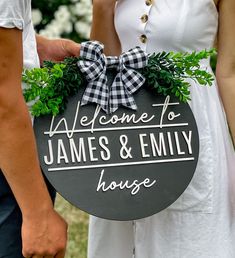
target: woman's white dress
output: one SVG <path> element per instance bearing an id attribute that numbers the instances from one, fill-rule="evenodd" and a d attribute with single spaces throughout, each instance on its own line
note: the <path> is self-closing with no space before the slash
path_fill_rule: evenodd
<path id="1" fill-rule="evenodd" d="M 153 216 L 141 220 L 124 222 L 117 222 L 105 220 L 94 217 L 90 217 L 88 258 L 95 258 L 223 258 L 235 258 L 235 205 L 234 201 L 235 193 L 235 155 L 226 122 L 225 114 L 218 93 L 216 82 L 210 87 L 202 87 L 192 82 L 191 93 L 191 106 L 198 125 L 200 140 L 200 153 L 198 165 L 192 181 L 187 189 L 175 203 L 165 210 Z M 189 52 L 212 48 L 216 37 L 218 24 L 218 13 L 213 0 L 119 0 L 116 7 L 115 18 L 115 24 L 122 46 L 123 52 L 137 45 L 149 53 L 163 51 L 185 51 Z M 202 63 L 202 67 L 211 71 L 208 60 Z"/>

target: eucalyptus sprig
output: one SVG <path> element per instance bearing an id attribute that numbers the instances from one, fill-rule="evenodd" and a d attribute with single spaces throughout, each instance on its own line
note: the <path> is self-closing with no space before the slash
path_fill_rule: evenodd
<path id="1" fill-rule="evenodd" d="M 78 58 L 66 58 L 63 62 L 59 63 L 55 63 L 48 61 L 45 62 L 43 68 L 36 68 L 29 70 L 24 70 L 22 78 L 23 82 L 27 85 L 23 92 L 26 102 L 35 101 L 31 108 L 32 115 L 37 116 L 49 114 L 56 115 L 64 110 L 69 96 L 76 94 L 83 83 L 83 78 L 82 74 L 78 71 L 77 64 Z"/>
<path id="2" fill-rule="evenodd" d="M 210 58 L 215 52 L 214 48 L 210 50 L 204 50 L 199 52 L 185 53 L 177 52 L 179 53 L 169 52 L 162 52 L 154 54 L 149 57 L 149 61 L 147 67 L 143 69 L 143 75 L 145 76 L 148 86 L 155 90 L 158 94 L 167 95 L 174 95 L 179 98 L 180 101 L 185 102 L 190 100 L 190 91 L 189 89 L 191 85 L 187 79 L 191 79 L 195 81 L 201 85 L 212 85 L 214 78 L 212 74 L 207 71 L 202 69 L 200 65 L 201 60 Z"/>
<path id="3" fill-rule="evenodd" d="M 77 57 L 73 57 L 69 58 L 66 58 L 63 62 L 55 63 L 49 61 L 45 62 L 43 68 L 36 68 L 29 70 L 24 70 L 22 78 L 23 82 L 27 85 L 23 92 L 26 102 L 34 101 L 31 110 L 32 115 L 37 116 L 49 114 L 56 115 L 64 110 L 69 96 L 74 96 L 83 85 L 84 87 L 86 83 L 83 76 L 77 66 L 77 62 L 81 59 Z M 148 65 L 138 72 L 143 74 L 146 79 L 146 85 L 159 94 L 165 95 L 174 95 L 179 98 L 180 101 L 185 102 L 190 100 L 190 83 L 188 79 L 191 79 L 197 82 L 201 85 L 211 85 L 214 79 L 213 75 L 201 68 L 200 63 L 202 59 L 207 59 L 214 54 L 214 49 L 208 51 L 204 50 L 200 52 L 184 53 L 163 52 L 152 54 L 149 58 Z"/>

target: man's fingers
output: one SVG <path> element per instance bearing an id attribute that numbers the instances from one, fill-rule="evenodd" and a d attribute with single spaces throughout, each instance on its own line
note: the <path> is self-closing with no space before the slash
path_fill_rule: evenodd
<path id="1" fill-rule="evenodd" d="M 44 256 L 40 255 L 35 255 L 31 256 L 31 258 L 44 258 Z"/>
<path id="2" fill-rule="evenodd" d="M 32 258 L 33 256 L 33 252 L 30 252 L 28 249 L 26 252 L 26 249 L 25 251 L 23 247 L 22 253 L 24 258 Z"/>
<path id="3" fill-rule="evenodd" d="M 24 256 L 24 258 L 64 258 L 65 256 L 65 251 L 63 251 L 59 252 L 57 255 L 53 256 L 55 255 L 36 255 L 28 256 Z"/>
<path id="4" fill-rule="evenodd" d="M 64 258 L 65 256 L 65 251 L 62 251 L 58 253 L 57 254 L 55 257 L 56 258 Z"/>
<path id="5" fill-rule="evenodd" d="M 45 255 L 47 256 L 41 255 L 34 255 L 30 257 L 33 258 L 53 258 L 56 256 L 52 255 Z"/>
<path id="6" fill-rule="evenodd" d="M 80 44 L 74 42 L 70 40 L 66 41 L 64 43 L 64 49 L 70 57 L 71 55 L 74 56 L 79 56 L 80 54 Z"/>

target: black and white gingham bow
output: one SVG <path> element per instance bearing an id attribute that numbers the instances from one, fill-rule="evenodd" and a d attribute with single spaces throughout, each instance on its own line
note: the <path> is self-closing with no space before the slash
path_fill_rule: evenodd
<path id="1" fill-rule="evenodd" d="M 148 57 L 146 53 L 138 47 L 134 48 L 129 51 L 124 53 L 119 57 L 112 56 L 106 57 L 103 53 L 103 45 L 98 42 L 87 41 L 81 44 L 80 56 L 85 59 L 78 62 L 78 66 L 80 70 L 85 76 L 88 82 L 88 84 L 83 96 L 82 105 L 92 102 L 99 104 L 106 113 L 112 113 L 116 111 L 120 105 L 136 110 L 137 108 L 136 104 L 132 95 L 135 92 L 144 84 L 145 78 L 137 71 L 134 69 L 139 69 L 145 67 L 148 61 Z M 107 79 L 106 72 L 107 68 L 117 68 L 118 72 L 110 89 L 107 84 Z"/>

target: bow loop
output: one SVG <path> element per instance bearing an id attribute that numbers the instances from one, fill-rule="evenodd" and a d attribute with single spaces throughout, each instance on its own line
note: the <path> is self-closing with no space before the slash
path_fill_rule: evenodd
<path id="1" fill-rule="evenodd" d="M 145 68 L 143 67 L 147 66 L 148 60 L 148 56 L 141 48 L 137 46 L 138 47 L 133 48 L 128 51 L 124 53 L 120 56 L 120 59 L 122 59 L 122 62 L 124 66 L 128 68 L 138 69 Z"/>
<path id="2" fill-rule="evenodd" d="M 90 102 L 99 104 L 106 113 L 109 111 L 108 102 L 108 97 L 109 91 L 107 83 L 106 69 L 107 65 L 107 60 L 104 54 L 103 55 L 103 50 L 104 46 L 96 41 L 93 42 L 91 41 L 81 43 L 80 56 L 86 60 L 80 60 L 77 64 L 80 70 L 85 76 L 88 82 L 88 84 L 82 98 L 81 105 L 84 105 Z"/>
<path id="3" fill-rule="evenodd" d="M 80 55 L 82 57 L 86 60 L 94 61 L 95 60 L 97 61 L 103 55 L 104 45 L 97 41 L 87 41 L 89 42 L 84 42 L 81 44 Z"/>
<path id="4" fill-rule="evenodd" d="M 80 55 L 84 60 L 80 60 L 77 64 L 80 70 L 85 76 L 88 82 L 96 79 L 97 77 L 106 72 L 106 58 L 104 54 L 103 53 L 104 46 L 98 42 L 96 41 L 93 42 L 89 41 L 81 44 Z"/>

